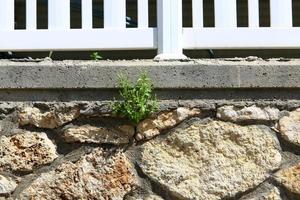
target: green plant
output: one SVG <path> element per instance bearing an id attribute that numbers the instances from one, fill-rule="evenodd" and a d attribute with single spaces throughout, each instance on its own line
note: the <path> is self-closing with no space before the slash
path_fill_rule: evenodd
<path id="1" fill-rule="evenodd" d="M 150 79 L 146 73 L 142 73 L 134 86 L 128 77 L 123 74 L 119 75 L 118 77 L 120 90 L 120 94 L 123 100 L 121 101 L 115 101 L 112 105 L 113 114 L 122 116 L 126 117 L 134 123 L 136 124 L 140 121 L 145 118 L 150 114 L 158 110 L 158 103 L 156 97 L 152 94 L 153 90 L 153 86 Z"/>
<path id="2" fill-rule="evenodd" d="M 96 61 L 102 59 L 102 56 L 97 52 L 93 52 L 90 56 L 91 59 Z"/>

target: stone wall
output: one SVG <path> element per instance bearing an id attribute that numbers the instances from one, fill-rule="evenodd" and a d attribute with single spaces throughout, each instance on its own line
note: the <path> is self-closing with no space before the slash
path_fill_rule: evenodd
<path id="1" fill-rule="evenodd" d="M 187 100 L 183 101 L 160 101 L 160 110 L 136 126 L 125 119 L 112 116 L 108 102 L 3 102 L 0 105 L 0 199 L 59 199 L 150 200 L 216 200 L 220 199 L 263 200 L 289 200 L 300 199 L 300 108 L 300 101 L 238 101 Z"/>

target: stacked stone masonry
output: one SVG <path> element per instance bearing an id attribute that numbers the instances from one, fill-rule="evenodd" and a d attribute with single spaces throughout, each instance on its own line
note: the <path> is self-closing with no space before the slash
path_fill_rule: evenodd
<path id="1" fill-rule="evenodd" d="M 160 101 L 160 110 L 137 124 L 133 124 L 124 118 L 112 116 L 108 102 L 0 102 L 0 200 L 8 199 L 29 200 L 83 199 L 116 200 L 190 200 L 296 200 L 300 198 L 300 101 L 236 101 L 188 100 L 184 101 Z"/>

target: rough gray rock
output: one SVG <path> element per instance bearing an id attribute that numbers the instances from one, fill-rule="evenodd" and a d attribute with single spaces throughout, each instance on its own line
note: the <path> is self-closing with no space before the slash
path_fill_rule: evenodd
<path id="1" fill-rule="evenodd" d="M 246 195 L 239 199 L 240 200 L 282 200 L 280 190 L 275 186 L 267 182 L 263 182 L 259 187 L 249 194 Z"/>
<path id="2" fill-rule="evenodd" d="M 66 142 L 79 142 L 96 143 L 100 144 L 103 143 L 116 144 L 116 145 L 129 143 L 130 141 L 133 137 L 135 133 L 134 127 L 129 125 L 124 125 L 112 128 L 100 127 L 98 127 L 92 126 L 88 124 L 86 125 L 80 126 L 76 126 L 68 128 L 64 131 L 63 136 Z"/>
<path id="3" fill-rule="evenodd" d="M 240 108 L 232 106 L 225 106 L 218 108 L 217 113 L 217 117 L 222 120 L 226 121 L 235 122 L 239 122 L 268 121 L 275 121 L 279 119 L 280 117 L 280 113 L 279 109 L 276 108 L 266 107 L 263 108 L 252 105 L 253 106 Z"/>
<path id="4" fill-rule="evenodd" d="M 289 116 L 285 116 L 280 119 L 277 125 L 277 128 L 280 133 L 281 133 L 282 137 L 286 139 L 288 141 L 296 145 L 300 146 L 300 108 L 296 109 L 296 110 L 289 113 Z"/>
<path id="5" fill-rule="evenodd" d="M 19 113 L 19 124 L 23 126 L 26 125 L 30 124 L 40 128 L 47 128 L 51 129 L 59 127 L 68 122 L 70 122 L 76 118 L 80 115 L 80 110 L 77 108 L 69 108 L 65 110 L 58 110 L 54 109 L 49 111 L 44 112 L 41 110 L 35 107 L 24 107 Z"/>
<path id="6" fill-rule="evenodd" d="M 56 157 L 57 159 L 56 147 L 53 143 L 47 136 L 45 133 L 39 133 L 33 132 L 23 131 L 15 135 L 9 137 L 5 136 L 0 136 L 0 170 L 24 171 L 26 172 L 31 171 L 35 168 L 39 167 L 39 166 L 51 163 Z"/>
<path id="7" fill-rule="evenodd" d="M 49 200 L 66 199 L 79 199 L 86 200 L 93 199 L 106 200 L 110 199 L 115 200 L 123 200 L 124 196 L 134 188 L 136 179 L 132 171 L 132 165 L 123 153 L 114 153 L 102 150 L 101 148 L 97 148 L 89 154 L 83 156 L 76 162 L 72 162 L 68 161 L 63 163 L 54 170 L 44 173 L 30 184 L 31 185 L 20 194 L 18 198 L 19 200 L 28 199 L 45 199 Z"/>
<path id="8" fill-rule="evenodd" d="M 161 133 L 161 131 L 165 130 L 174 126 L 178 124 L 184 120 L 197 115 L 200 115 L 201 111 L 200 109 L 196 108 L 190 108 L 180 107 L 176 109 L 175 110 L 162 112 L 160 113 L 156 116 L 151 118 L 148 118 L 139 123 L 137 127 L 137 133 L 136 138 L 138 141 L 151 139 L 152 138 Z"/>
<path id="9" fill-rule="evenodd" d="M 10 194 L 14 191 L 17 186 L 17 183 L 12 178 L 1 175 L 0 176 L 0 195 L 6 195 Z"/>
<path id="10" fill-rule="evenodd" d="M 288 191 L 296 195 L 298 199 L 299 197 L 300 199 L 300 163 L 298 163 L 298 164 L 291 167 L 286 168 L 282 169 L 279 171 L 274 175 L 275 180 L 285 187 Z"/>
<path id="11" fill-rule="evenodd" d="M 244 192 L 255 187 L 266 179 L 270 175 L 271 171 L 277 169 L 281 162 L 280 148 L 277 140 L 271 130 L 264 126 L 241 126 L 230 123 L 215 121 L 201 122 L 203 121 L 194 119 L 185 125 L 175 129 L 168 134 L 147 142 L 140 147 L 139 164 L 143 172 L 152 180 L 162 187 L 167 189 L 174 197 L 186 200 L 190 199 L 201 200 L 218 200 L 227 197 L 234 197 L 237 193 Z"/>

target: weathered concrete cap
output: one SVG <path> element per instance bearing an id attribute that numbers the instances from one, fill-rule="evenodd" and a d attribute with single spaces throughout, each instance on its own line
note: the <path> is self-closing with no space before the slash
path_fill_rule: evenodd
<path id="1" fill-rule="evenodd" d="M 0 60 L 0 89 L 94 89 L 92 88 L 103 89 L 116 88 L 117 80 L 117 74 L 124 73 L 134 80 L 143 71 L 147 72 L 153 81 L 155 88 L 160 89 L 183 89 L 187 88 L 192 89 L 215 88 L 300 88 L 300 60 L 295 59 L 283 62 L 278 61 L 275 59 L 267 61 L 259 60 L 249 62 L 245 60 L 230 61 L 222 59 L 204 59 L 202 60 L 193 60 L 182 62 L 178 61 L 172 62 L 156 62 L 151 60 L 111 61 L 55 61 L 27 62 L 16 62 L 5 60 Z"/>

